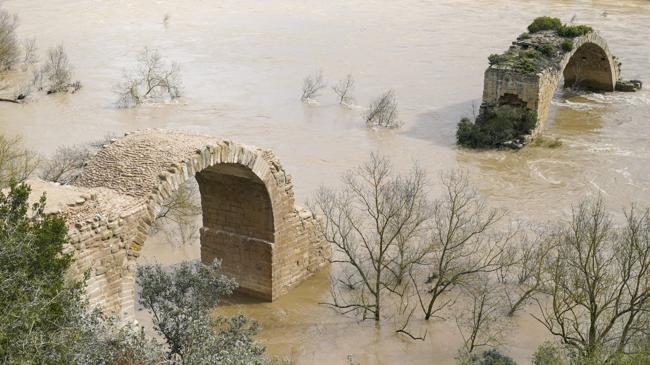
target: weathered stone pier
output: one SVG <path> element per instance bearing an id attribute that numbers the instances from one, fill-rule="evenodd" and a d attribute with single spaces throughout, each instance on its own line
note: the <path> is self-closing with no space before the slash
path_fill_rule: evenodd
<path id="1" fill-rule="evenodd" d="M 537 124 L 530 137 L 538 136 L 543 129 L 554 93 L 563 77 L 565 87 L 576 87 L 599 91 L 634 91 L 642 86 L 638 81 L 624 81 L 620 79 L 620 63 L 610 51 L 606 41 L 594 30 L 580 36 L 567 38 L 558 35 L 553 31 L 549 30 L 531 34 L 526 33 L 515 40 L 507 52 L 502 55 L 496 55 L 495 60 L 501 60 L 505 62 L 492 62 L 485 72 L 482 109 L 498 107 L 504 105 L 527 108 L 536 114 Z"/>

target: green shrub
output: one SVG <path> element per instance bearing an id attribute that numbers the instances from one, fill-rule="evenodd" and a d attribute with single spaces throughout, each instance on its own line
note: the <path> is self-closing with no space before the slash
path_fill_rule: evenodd
<path id="1" fill-rule="evenodd" d="M 525 32 L 521 34 L 518 38 L 519 39 L 528 39 L 530 38 L 530 34 L 527 32 Z"/>
<path id="2" fill-rule="evenodd" d="M 585 35 L 593 31 L 592 27 L 585 25 L 562 25 L 557 31 L 558 35 L 568 38 L 572 38 Z"/>
<path id="3" fill-rule="evenodd" d="M 515 361 L 511 358 L 505 355 L 501 354 L 498 350 L 494 349 L 490 349 L 485 351 L 480 355 L 476 354 L 469 355 L 464 357 L 459 360 L 459 365 L 517 365 Z"/>
<path id="4" fill-rule="evenodd" d="M 541 52 L 537 50 L 528 50 L 530 51 L 523 52 L 523 56 L 524 56 L 531 59 L 538 59 L 542 57 L 542 52 Z"/>
<path id="5" fill-rule="evenodd" d="M 512 60 L 512 56 L 506 53 L 507 54 L 492 54 L 488 57 L 488 61 L 490 66 L 499 65 L 507 63 Z"/>
<path id="6" fill-rule="evenodd" d="M 548 57 L 554 57 L 556 54 L 556 50 L 554 45 L 550 43 L 541 43 L 537 48 L 538 51 L 542 54 Z"/>
<path id="7" fill-rule="evenodd" d="M 560 348 L 556 345 L 550 342 L 543 342 L 537 349 L 533 355 L 532 360 L 532 365 L 570 365 L 566 354 L 564 350 Z"/>
<path id="8" fill-rule="evenodd" d="M 529 74 L 533 74 L 537 72 L 539 69 L 538 65 L 534 62 L 529 59 L 521 57 L 516 59 L 512 65 L 512 69 L 518 72 Z"/>
<path id="9" fill-rule="evenodd" d="M 506 141 L 512 141 L 521 140 L 532 131 L 536 124 L 536 118 L 535 113 L 527 109 L 508 106 L 501 106 L 492 110 L 481 116 L 476 123 L 472 123 L 468 118 L 464 118 L 458 123 L 458 127 L 456 135 L 458 145 L 470 148 L 489 148 L 502 147 Z"/>
<path id="10" fill-rule="evenodd" d="M 536 18 L 528 27 L 528 30 L 530 33 L 534 33 L 546 30 L 559 30 L 562 26 L 562 21 L 558 18 L 544 16 Z"/>
<path id="11" fill-rule="evenodd" d="M 568 52 L 572 50 L 574 45 L 573 41 L 570 39 L 564 39 L 561 44 L 561 47 L 563 51 Z"/>

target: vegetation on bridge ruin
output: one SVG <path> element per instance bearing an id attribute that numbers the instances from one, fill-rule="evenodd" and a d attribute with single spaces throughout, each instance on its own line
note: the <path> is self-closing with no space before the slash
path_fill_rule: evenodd
<path id="1" fill-rule="evenodd" d="M 458 145 L 465 147 L 478 149 L 506 147 L 511 148 L 521 146 L 524 142 L 527 135 L 529 135 L 536 125 L 536 117 L 533 112 L 525 108 L 513 107 L 505 105 L 500 107 L 489 109 L 474 122 L 467 118 L 462 118 L 458 125 L 456 136 Z"/>
<path id="2" fill-rule="evenodd" d="M 490 67 L 507 69 L 526 74 L 535 74 L 549 67 L 556 67 L 559 59 L 564 53 L 569 52 L 574 48 L 572 38 L 585 35 L 593 31 L 591 27 L 584 25 L 570 25 L 564 24 L 557 18 L 545 17 L 537 17 L 528 27 L 528 33 L 524 33 L 518 37 L 509 50 L 502 54 L 493 54 L 488 57 Z"/>

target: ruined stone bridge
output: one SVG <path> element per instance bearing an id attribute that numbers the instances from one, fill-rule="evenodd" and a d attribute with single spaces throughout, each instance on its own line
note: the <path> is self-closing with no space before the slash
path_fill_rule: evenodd
<path id="1" fill-rule="evenodd" d="M 533 138 L 542 131 L 548 114 L 553 95 L 563 78 L 565 87 L 577 87 L 600 91 L 613 91 L 620 88 L 624 91 L 634 91 L 623 89 L 640 87 L 640 82 L 631 86 L 620 80 L 620 64 L 610 51 L 606 41 L 597 32 L 593 31 L 581 36 L 569 39 L 558 36 L 549 30 L 519 37 L 505 54 L 506 62 L 491 64 L 485 72 L 482 109 L 504 105 L 509 105 L 526 107 L 537 115 L 537 125 L 531 134 Z M 549 45 L 548 52 L 552 56 L 544 57 L 536 56 L 530 51 L 541 49 L 540 45 Z M 542 66 L 531 71 L 516 65 L 520 60 L 520 64 L 539 62 Z M 535 56 L 543 60 L 536 61 Z M 517 61 L 516 57 L 524 58 Z"/>
<path id="2" fill-rule="evenodd" d="M 197 179 L 201 198 L 203 226 L 200 231 L 201 261 L 210 262 L 215 258 L 221 258 L 224 273 L 235 278 L 243 291 L 266 300 L 275 299 L 325 265 L 330 249 L 317 233 L 315 217 L 309 211 L 295 206 L 292 180 L 271 151 L 222 140 L 213 137 L 161 130 L 147 130 L 128 134 L 103 147 L 86 166 L 74 186 L 63 186 L 42 182 L 32 182 L 34 197 L 42 191 L 58 199 L 47 199 L 51 209 L 61 210 L 68 220 L 70 243 L 66 250 L 74 252 L 75 260 L 72 274 L 79 276 L 90 271 L 87 291 L 91 303 L 102 305 L 106 310 L 119 313 L 128 318 L 133 312 L 135 296 L 134 289 L 134 274 L 137 258 L 163 202 L 184 182 L 194 175 Z"/>

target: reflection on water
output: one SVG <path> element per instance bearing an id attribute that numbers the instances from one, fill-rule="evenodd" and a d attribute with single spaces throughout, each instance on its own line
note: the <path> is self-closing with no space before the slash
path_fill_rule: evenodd
<path id="1" fill-rule="evenodd" d="M 650 205 L 650 170 L 647 117 L 650 113 L 650 92 L 594 94 L 558 92 L 544 135 L 563 141 L 559 148 L 530 147 L 520 151 L 470 152 L 454 147 L 455 125 L 461 116 L 470 116 L 480 100 L 487 55 L 504 50 L 535 16 L 546 14 L 593 24 L 609 42 L 610 50 L 622 60 L 624 76 L 649 81 L 647 25 L 650 21 L 650 3 L 645 1 L 567 0 L 544 1 L 464 0 L 378 2 L 374 0 L 288 1 L 223 0 L 218 2 L 199 0 L 78 0 L 5 0 L 2 6 L 20 15 L 20 37 L 36 37 L 41 51 L 63 42 L 84 88 L 78 94 L 44 97 L 25 105 L 0 104 L 0 128 L 4 134 L 21 134 L 31 148 L 49 156 L 58 146 L 76 144 L 135 129 L 158 127 L 207 133 L 273 149 L 294 178 L 298 204 L 304 202 L 320 184 L 336 184 L 340 173 L 364 160 L 371 151 L 379 150 L 390 156 L 398 166 L 408 166 L 415 159 L 435 178 L 441 170 L 467 168 L 483 194 L 495 206 L 505 208 L 518 218 L 544 222 L 567 212 L 571 203 L 587 195 L 603 194 L 614 212 L 632 201 Z M 230 314 L 241 310 L 258 318 L 265 327 L 262 336 L 274 354 L 287 354 L 300 363 L 345 363 L 348 353 L 362 363 L 452 363 L 460 341 L 453 322 L 434 322 L 424 344 L 395 337 L 389 325 L 379 328 L 341 316 L 318 304 L 327 293 L 327 274 L 323 272 L 276 302 L 239 304 L 219 309 Z M 134 63 L 136 53 L 146 45 L 159 49 L 164 56 L 181 64 L 185 96 L 175 103 L 124 110 L 115 109 L 112 87 Z M 320 68 L 331 84 L 351 73 L 356 81 L 355 108 L 340 107 L 328 89 L 314 106 L 299 102 L 302 77 Z M 362 119 L 364 105 L 390 87 L 396 91 L 403 128 L 399 131 L 366 131 Z M 529 316 L 521 316 L 509 337 L 508 351 L 524 364 L 544 334 Z M 178 248 L 155 236 L 145 246 L 145 256 L 169 261 L 199 256 L 198 246 Z M 166 13 L 170 16 L 169 26 L 162 24 Z"/>

